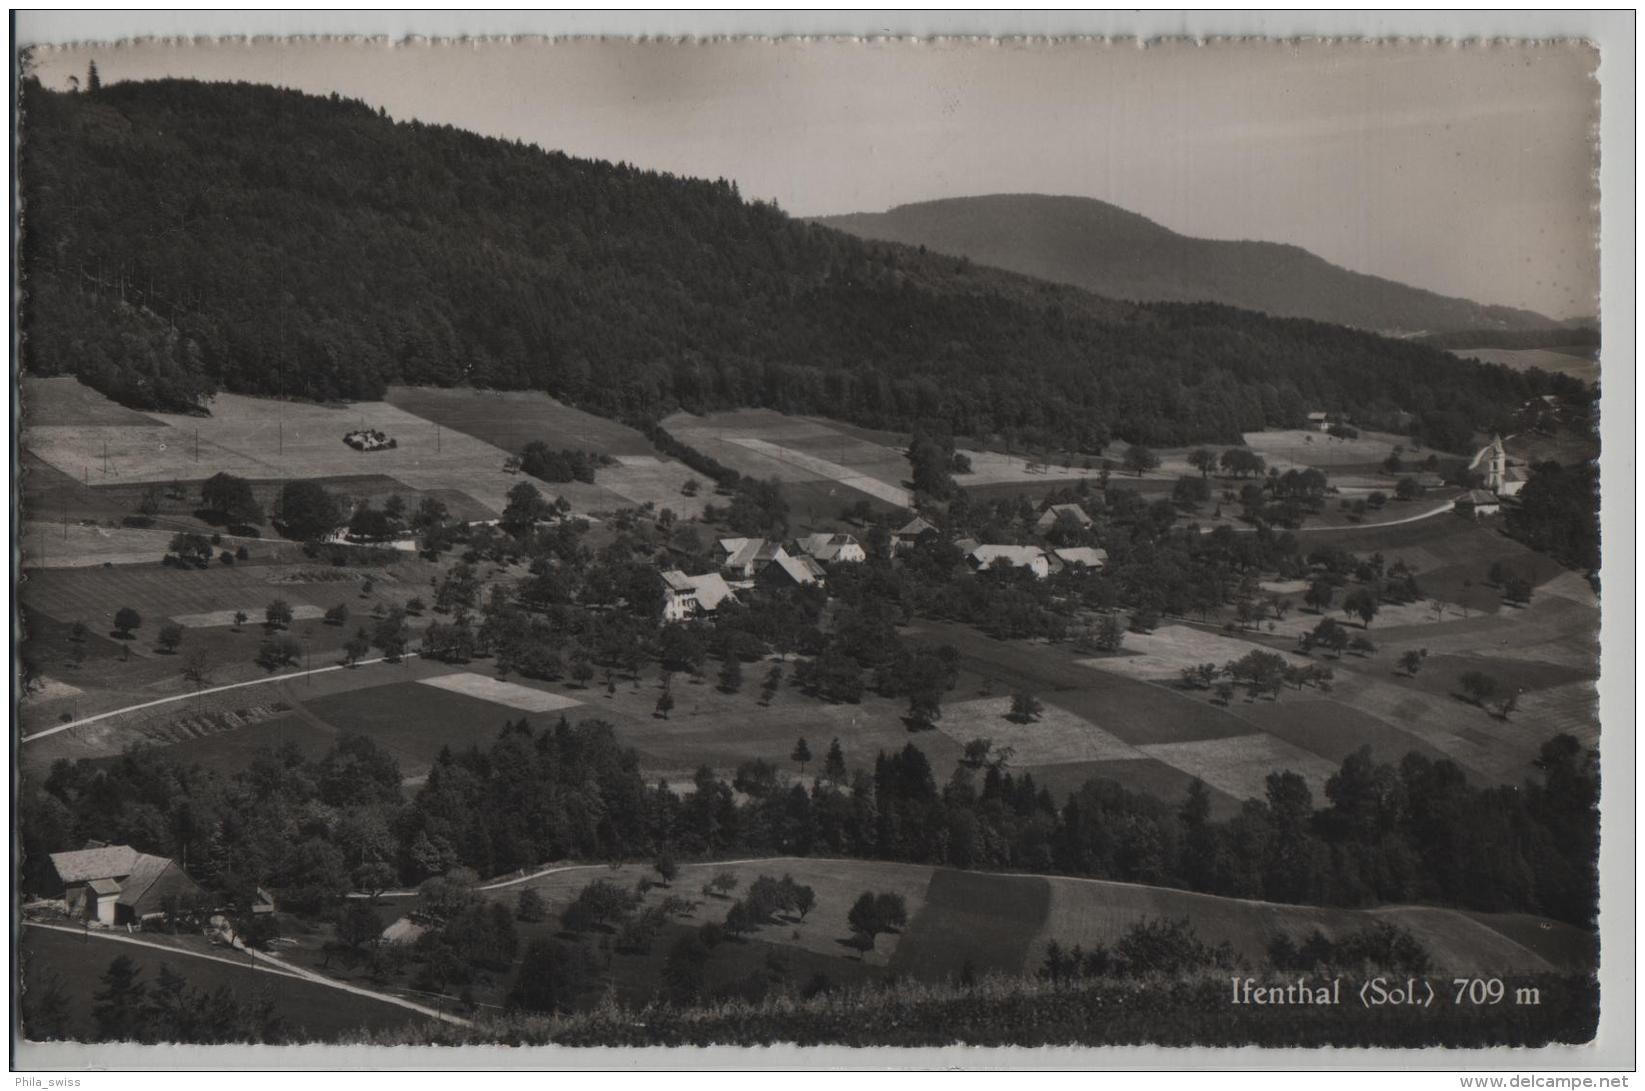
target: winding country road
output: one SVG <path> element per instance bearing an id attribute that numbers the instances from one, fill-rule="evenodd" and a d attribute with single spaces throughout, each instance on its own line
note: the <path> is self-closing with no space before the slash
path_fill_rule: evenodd
<path id="1" fill-rule="evenodd" d="M 356 668 L 388 661 L 386 657 L 359 660 L 352 665 L 340 664 L 279 674 L 187 692 L 104 712 L 62 724 L 21 737 L 20 742 L 26 743 L 116 716 L 211 694 L 294 679 L 317 674 Z M 415 658 L 419 653 L 407 652 L 401 658 Z"/>
<path id="2" fill-rule="evenodd" d="M 1357 531 L 1363 531 L 1408 524 L 1428 519 L 1454 510 L 1452 504 L 1448 502 L 1444 505 L 1414 515 L 1398 519 L 1372 523 L 1347 524 L 1334 526 L 1301 527 L 1292 533 L 1302 534 Z M 1254 533 L 1257 528 L 1249 526 L 1231 527 L 1235 533 Z M 1201 534 L 1207 534 L 1213 531 L 1215 527 L 1201 527 Z"/>
<path id="3" fill-rule="evenodd" d="M 472 1025 L 469 1020 L 397 996 L 352 985 L 282 961 L 278 957 L 264 954 L 260 963 L 270 973 L 312 983 L 400 1007 L 434 1019 L 462 1026 Z M 224 963 L 238 967 L 247 966 L 243 960 L 155 942 L 131 935 L 26 920 L 21 922 L 24 926 L 70 934 L 81 938 L 129 944 L 184 957 Z M 254 968 L 258 963 L 258 956 L 249 952 Z"/>

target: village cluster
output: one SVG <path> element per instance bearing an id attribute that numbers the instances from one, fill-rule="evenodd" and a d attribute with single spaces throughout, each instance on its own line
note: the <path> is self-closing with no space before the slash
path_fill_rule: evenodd
<path id="1" fill-rule="evenodd" d="M 860 563 L 868 559 L 862 543 L 848 533 L 816 533 L 797 539 L 788 545 L 762 538 L 735 537 L 718 539 L 713 555 L 720 571 L 691 576 L 677 569 L 663 572 L 666 621 L 679 621 L 712 612 L 738 592 L 761 586 L 781 588 L 825 585 L 827 564 Z M 986 544 L 964 537 L 954 542 L 974 570 L 1006 568 L 1025 570 L 1040 580 L 1067 569 L 1099 571 L 1107 562 L 1107 551 L 1096 547 L 1047 548 L 1034 545 Z M 893 551 L 902 554 L 939 535 L 939 529 L 918 515 L 890 534 Z M 1077 503 L 1048 506 L 1036 527 L 1044 532 L 1063 518 L 1071 519 L 1082 531 L 1092 528 L 1093 520 Z"/>

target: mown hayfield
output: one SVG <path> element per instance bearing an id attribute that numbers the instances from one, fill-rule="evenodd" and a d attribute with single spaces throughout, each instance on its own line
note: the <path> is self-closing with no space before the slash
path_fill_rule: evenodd
<path id="1" fill-rule="evenodd" d="M 648 455 L 621 455 L 616 465 L 600 468 L 596 473 L 596 486 L 618 496 L 621 501 L 610 509 L 589 508 L 588 510 L 613 510 L 618 507 L 652 504 L 659 510 L 670 508 L 681 518 L 697 518 L 714 498 L 712 483 L 681 462 Z M 685 484 L 693 480 L 698 482 L 697 496 L 684 495 Z M 562 486 L 548 485 L 544 491 L 558 491 Z M 568 493 L 566 498 L 575 504 L 575 499 Z"/>
<path id="2" fill-rule="evenodd" d="M 1129 654 L 1097 657 L 1079 660 L 1082 665 L 1144 681 L 1178 681 L 1183 669 L 1208 663 L 1223 664 L 1240 658 L 1255 648 L 1252 643 L 1185 625 L 1172 624 L 1163 626 L 1148 634 L 1126 633 L 1124 651 Z"/>
<path id="3" fill-rule="evenodd" d="M 1337 772 L 1338 765 L 1269 733 L 1254 733 L 1230 738 L 1140 746 L 1142 752 L 1239 799 L 1262 799 L 1266 793 L 1266 778 L 1275 771 L 1289 771 L 1301 775 L 1311 788 L 1316 799 L 1323 799 L 1325 782 Z"/>
<path id="4" fill-rule="evenodd" d="M 759 437 L 727 437 L 730 442 L 782 463 L 794 466 L 818 478 L 835 482 L 897 506 L 909 506 L 912 501 L 911 494 L 899 485 L 882 480 L 855 467 L 849 466 L 760 438 Z"/>
<path id="5" fill-rule="evenodd" d="M 408 413 L 506 451 L 517 452 L 532 440 L 541 440 L 555 449 L 577 449 L 615 456 L 656 456 L 656 451 L 641 433 L 620 423 L 570 407 L 539 391 L 498 391 L 455 388 L 389 386 L 384 401 Z"/>
<path id="6" fill-rule="evenodd" d="M 543 713 L 571 708 L 583 704 L 580 700 L 533 685 L 524 685 L 469 671 L 459 671 L 418 679 L 422 684 L 524 712 Z"/>
<path id="7" fill-rule="evenodd" d="M 22 966 L 24 1020 L 31 991 L 44 988 L 53 978 L 61 982 L 76 1035 L 90 1039 L 96 1032 L 92 1012 L 101 977 L 112 960 L 123 955 L 135 962 L 142 973 L 139 980 L 152 986 L 163 964 L 183 976 L 191 987 L 209 993 L 226 986 L 243 1005 L 265 994 L 273 998 L 277 1012 L 292 1027 L 298 1040 L 334 1039 L 348 1032 L 390 1028 L 426 1018 L 406 1009 L 266 969 L 253 970 L 241 954 L 212 947 L 209 951 L 237 961 L 232 964 L 95 938 L 89 939 L 34 927 L 20 929 L 18 953 Z"/>
<path id="8" fill-rule="evenodd" d="M 1020 766 L 1035 766 L 1106 760 L 1140 759 L 1146 755 L 1096 725 L 1057 706 L 1049 706 L 1030 723 L 1018 723 L 1008 718 L 1012 702 L 1010 697 L 972 699 L 945 705 L 937 728 L 961 745 L 973 739 L 984 738 L 992 740 L 996 748 L 1011 747 L 1013 764 Z"/>

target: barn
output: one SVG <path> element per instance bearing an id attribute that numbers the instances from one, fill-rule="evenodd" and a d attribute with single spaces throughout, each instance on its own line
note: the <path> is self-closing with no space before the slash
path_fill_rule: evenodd
<path id="1" fill-rule="evenodd" d="M 112 925 L 134 923 L 164 914 L 167 900 L 198 897 L 202 889 L 171 859 L 138 852 L 128 845 L 111 846 L 101 845 L 80 850 L 51 854 L 50 859 L 63 889 L 63 898 L 72 917 Z"/>

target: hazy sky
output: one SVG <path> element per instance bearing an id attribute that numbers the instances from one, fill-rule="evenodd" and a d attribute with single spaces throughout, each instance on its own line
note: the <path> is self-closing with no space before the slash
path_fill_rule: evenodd
<path id="1" fill-rule="evenodd" d="M 1597 312 L 1597 54 L 1571 45 L 1169 44 L 781 41 L 674 43 L 580 40 L 554 42 L 405 44 L 323 41 L 122 46 L 42 52 L 38 71 L 48 86 L 61 87 L 94 56 L 105 81 L 167 75 L 262 82 L 360 98 L 402 119 L 413 117 L 681 174 L 736 179 L 745 196 L 771 199 L 798 216 L 874 210 L 932 198 L 1004 192 L 1071 194 L 1105 199 L 1189 235 L 1293 242 L 1343 266 L 1442 292 L 1563 317 Z"/>

